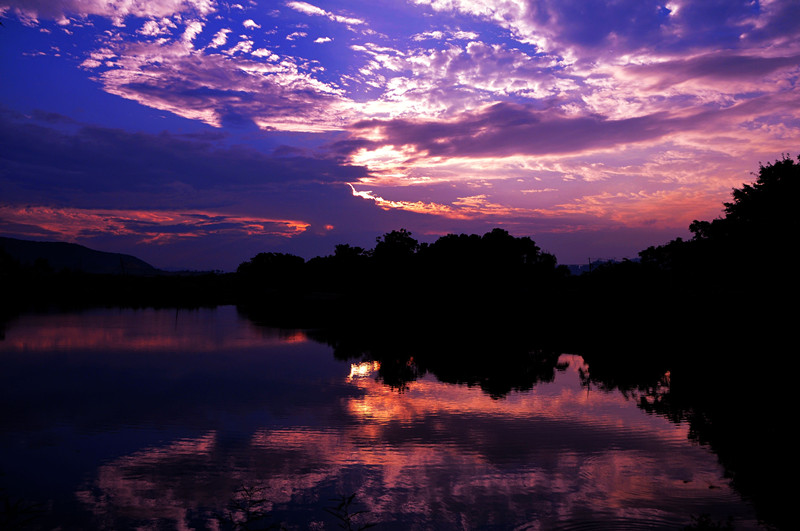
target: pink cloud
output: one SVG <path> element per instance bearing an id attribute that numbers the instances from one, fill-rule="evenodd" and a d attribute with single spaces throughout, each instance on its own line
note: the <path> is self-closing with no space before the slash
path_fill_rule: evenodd
<path id="1" fill-rule="evenodd" d="M 290 1 L 286 5 L 290 8 L 305 14 L 313 16 L 323 16 L 333 21 L 349 25 L 362 25 L 366 23 L 364 20 L 358 18 L 339 15 L 325 10 L 309 3 L 300 1 Z"/>
<path id="2" fill-rule="evenodd" d="M 723 502 L 731 497 L 730 486 L 709 491 L 708 484 L 720 484 L 721 473 L 710 458 L 688 442 L 688 426 L 674 426 L 660 416 L 648 416 L 641 425 L 641 415 L 622 415 L 612 430 L 608 425 L 609 411 L 634 410 L 639 394 L 597 393 L 588 401 L 577 372 L 588 368 L 578 356 L 561 356 L 561 369 L 549 384 L 538 386 L 535 393 L 514 393 L 502 400 L 493 399 L 474 386 L 445 384 L 430 378 L 420 379 L 400 393 L 374 378 L 380 364 L 353 365 L 337 382 L 347 390 L 324 410 L 324 414 L 339 421 L 329 428 L 256 426 L 234 449 L 215 431 L 144 448 L 105 462 L 75 495 L 97 518 L 122 528 L 132 519 L 187 528 L 207 518 L 209 528 L 215 523 L 210 515 L 222 511 L 233 490 L 242 485 L 254 486 L 265 512 L 289 504 L 305 518 L 319 511 L 318 492 L 327 486 L 346 482 L 355 470 L 361 471 L 358 499 L 373 520 L 384 521 L 402 515 L 406 522 L 433 522 L 433 527 L 482 528 L 490 521 L 485 514 L 466 514 L 461 508 L 482 505 L 489 490 L 501 502 L 497 518 L 513 515 L 509 521 L 541 521 L 545 512 L 544 527 L 557 526 L 559 510 L 571 500 L 580 500 L 582 511 L 601 513 L 610 519 L 630 520 L 633 501 L 640 504 L 642 496 L 659 498 L 658 485 L 667 489 L 676 501 L 698 498 Z M 437 448 L 422 443 L 415 427 L 423 429 L 435 422 L 437 433 L 469 433 L 469 448 L 452 444 Z M 587 434 L 595 444 L 591 449 L 564 452 L 551 441 L 574 437 L 575 433 Z M 199 357 L 194 372 L 214 370 L 215 378 L 228 377 L 229 371 Z M 526 464 L 505 477 L 498 476 L 498 469 L 513 461 Z M 649 461 L 639 458 L 643 447 L 662 452 L 661 459 Z M 524 442 L 501 452 L 496 441 L 510 438 Z M 442 479 L 445 470 L 447 489 L 428 488 Z M 676 480 L 676 471 L 691 471 L 686 481 Z M 162 472 L 178 468 L 192 472 L 179 475 Z M 230 474 L 213 474 L 219 469 L 230 469 Z M 532 498 L 540 501 L 534 508 L 526 501 Z"/>
<path id="3" fill-rule="evenodd" d="M 290 57 L 281 57 L 271 54 L 265 60 L 246 58 L 242 56 L 253 48 L 253 41 L 242 41 L 226 52 L 227 56 L 237 54 L 236 58 L 194 50 L 191 43 L 199 28 L 193 25 L 191 39 L 164 44 L 144 42 L 120 44 L 112 42 L 108 43 L 122 58 L 112 68 L 100 73 L 99 78 L 107 92 L 159 109 L 219 127 L 231 116 L 242 117 L 265 129 L 317 131 L 343 128 L 351 105 L 338 88 L 318 80 Z M 226 34 L 221 31 L 213 38 L 212 45 L 217 46 L 223 42 Z"/>
<path id="4" fill-rule="evenodd" d="M 38 23 L 38 19 L 65 20 L 70 16 L 83 18 L 94 15 L 108 18 L 118 25 L 123 25 L 124 18 L 131 16 L 143 18 L 152 17 L 162 18 L 176 14 L 194 13 L 204 17 L 216 11 L 216 3 L 212 0 L 154 0 L 150 1 L 100 0 L 66 0 L 55 2 L 44 0 L 1 0 L 0 5 L 0 11 L 9 10 L 22 19 L 31 23 Z"/>
<path id="5" fill-rule="evenodd" d="M 559 0 L 531 2 L 520 0 L 413 0 L 415 4 L 426 6 L 441 14 L 456 12 L 484 19 L 506 29 L 517 40 L 537 46 L 541 51 L 573 54 L 578 52 L 585 59 L 590 57 L 623 55 L 634 51 L 651 50 L 656 42 L 658 49 L 676 51 L 730 48 L 738 48 L 744 43 L 758 43 L 766 41 L 783 41 L 797 30 L 787 22 L 800 16 L 800 7 L 791 0 L 776 0 L 755 5 L 747 0 L 721 0 L 701 2 L 667 2 L 632 0 L 609 2 L 566 2 Z"/>
<path id="6" fill-rule="evenodd" d="M 372 145 L 412 146 L 417 153 L 435 157 L 486 157 L 499 158 L 522 154 L 528 155 L 565 154 L 609 149 L 626 145 L 657 140 L 670 135 L 692 131 L 708 130 L 715 126 L 751 119 L 760 115 L 767 109 L 771 112 L 793 111 L 800 102 L 800 96 L 792 93 L 756 98 L 721 109 L 688 109 L 615 120 L 597 116 L 569 116 L 554 110 L 540 110 L 533 107 L 511 103 L 496 103 L 472 112 L 465 112 L 449 121 L 381 120 L 365 120 L 355 123 L 351 128 L 356 134 L 367 135 Z"/>
<path id="7" fill-rule="evenodd" d="M 764 85 L 764 78 L 779 71 L 797 71 L 800 67 L 800 55 L 776 56 L 748 55 L 725 53 L 711 53 L 692 57 L 640 64 L 627 65 L 621 69 L 621 75 L 648 82 L 650 90 L 662 91 L 676 85 L 690 81 L 700 82 L 707 87 L 711 86 L 726 91 L 737 88 L 742 91 L 749 89 L 763 90 L 772 88 Z"/>
<path id="8" fill-rule="evenodd" d="M 224 214 L 219 212 L 192 210 L 135 210 L 101 209 L 37 206 L 0 206 L 0 227 L 26 227 L 27 236 L 51 235 L 61 240 L 72 241 L 101 234 L 131 237 L 142 243 L 164 244 L 187 238 L 199 238 L 214 234 L 241 235 L 264 235 L 292 237 L 304 232 L 310 224 L 302 221 L 273 219 Z"/>

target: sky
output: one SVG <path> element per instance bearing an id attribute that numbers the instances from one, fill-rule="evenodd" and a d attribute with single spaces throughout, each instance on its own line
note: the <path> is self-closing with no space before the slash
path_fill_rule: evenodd
<path id="1" fill-rule="evenodd" d="M 259 252 L 287 252 L 308 258 L 329 255 L 340 242 L 372 248 L 380 235 L 404 227 L 422 242 L 450 233 L 484 233 L 496 227 L 531 238 L 565 265 L 636 256 L 641 249 L 689 235 L 691 221 L 719 217 L 732 189 L 752 180 L 760 165 L 800 152 L 800 3 L 795 0 L 669 0 L 390 0 L 227 2 L 209 0 L 0 0 L 0 235 L 39 240 L 75 242 L 99 250 L 133 254 L 162 269 L 233 269 Z"/>

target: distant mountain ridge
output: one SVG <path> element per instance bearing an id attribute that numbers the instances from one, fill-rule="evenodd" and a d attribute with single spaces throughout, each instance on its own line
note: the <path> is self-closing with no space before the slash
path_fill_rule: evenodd
<path id="1" fill-rule="evenodd" d="M 143 276 L 160 274 L 161 271 L 142 260 L 131 255 L 98 251 L 73 243 L 32 241 L 6 237 L 0 237 L 0 248 L 12 258 L 24 266 L 32 266 L 38 261 L 45 260 L 47 264 L 54 271 L 68 270 L 96 274 L 110 274 Z"/>

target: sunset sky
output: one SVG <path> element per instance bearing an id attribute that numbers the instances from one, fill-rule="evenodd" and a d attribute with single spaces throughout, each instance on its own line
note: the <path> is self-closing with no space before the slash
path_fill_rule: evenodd
<path id="1" fill-rule="evenodd" d="M 759 164 L 800 152 L 800 3 L 796 0 L 669 0 L 392 0 L 225 2 L 209 0 L 0 0 L 0 235 L 32 239 L 70 241 L 101 250 L 134 254 L 157 267 L 230 270 L 260 251 L 290 252 L 309 258 L 332 253 L 337 242 L 372 248 L 378 235 L 404 226 L 421 242 L 449 233 L 480 233 L 500 227 L 517 236 L 529 236 L 563 263 L 585 263 L 588 259 L 634 257 L 640 249 L 688 234 L 691 220 L 716 218 L 733 187 L 753 180 Z"/>

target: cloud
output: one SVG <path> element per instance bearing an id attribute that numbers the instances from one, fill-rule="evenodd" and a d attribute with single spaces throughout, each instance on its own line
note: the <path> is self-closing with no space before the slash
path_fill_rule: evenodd
<path id="1" fill-rule="evenodd" d="M 90 69 L 96 68 L 102 65 L 103 63 L 97 60 L 89 58 L 86 58 L 80 65 L 80 67 Z"/>
<path id="2" fill-rule="evenodd" d="M 363 82 L 381 89 L 381 93 L 363 107 L 364 114 L 374 116 L 433 118 L 450 116 L 511 97 L 529 99 L 562 96 L 578 87 L 572 74 L 563 72 L 550 57 L 532 56 L 522 50 L 502 45 L 472 41 L 462 45 L 450 43 L 435 48 L 399 50 L 368 43 L 351 48 L 371 58 L 359 71 Z"/>
<path id="3" fill-rule="evenodd" d="M 331 84 L 319 81 L 300 61 L 288 56 L 280 57 L 261 48 L 255 49 L 252 60 L 241 55 L 254 49 L 254 41 L 242 40 L 223 54 L 206 53 L 227 40 L 228 29 L 219 30 L 206 50 L 195 50 L 193 42 L 203 25 L 193 21 L 188 24 L 181 40 L 170 42 L 120 42 L 110 38 L 106 46 L 121 58 L 110 68 L 96 75 L 105 91 L 140 103 L 144 105 L 219 127 L 229 114 L 245 117 L 262 128 L 295 131 L 323 131 L 343 128 L 354 111 L 352 103 L 343 96 L 342 90 Z M 100 66 L 93 62 L 84 66 Z"/>
<path id="4" fill-rule="evenodd" d="M 141 243 L 152 244 L 169 244 L 181 239 L 202 238 L 211 235 L 242 236 L 270 236 L 293 237 L 307 230 L 311 223 L 289 219 L 285 220 L 234 215 L 217 211 L 181 210 L 127 210 L 100 208 L 84 208 L 33 206 L 16 207 L 0 205 L 0 231 L 5 227 L 15 227 L 16 231 L 32 237 L 45 235 L 63 241 L 75 241 L 80 239 L 111 235 L 119 237 L 131 237 Z M 24 226 L 30 227 L 27 234 L 19 228 Z"/>
<path id="5" fill-rule="evenodd" d="M 325 224 L 358 226 L 336 208 L 361 205 L 361 232 L 389 221 L 413 220 L 430 231 L 446 231 L 493 222 L 542 230 L 576 230 L 622 223 L 613 206 L 640 225 L 666 219 L 648 211 L 647 203 L 657 204 L 680 223 L 705 200 L 711 213 L 755 166 L 797 144 L 800 46 L 796 38 L 799 4 L 783 0 L 686 2 L 475 0 L 417 0 L 376 11 L 353 4 L 335 12 L 307 2 L 289 1 L 267 15 L 277 17 L 265 30 L 238 7 L 212 14 L 217 3 L 176 1 L 87 3 L 0 2 L 6 13 L 32 24 L 49 16 L 51 35 L 31 31 L 42 43 L 23 53 L 70 56 L 107 93 L 214 127 L 286 144 L 278 154 L 227 146 L 227 140 L 193 139 L 179 135 L 141 136 L 115 129 L 46 122 L 39 117 L 6 129 L 2 199 L 18 207 L 25 197 L 39 198 L 31 205 L 96 210 L 101 199 L 118 210 L 175 210 L 171 205 L 188 199 L 191 211 L 311 223 L 303 239 Z M 377 29 L 407 28 L 401 35 L 366 34 L 367 21 Z M 102 16 L 130 28 L 96 25 L 86 18 Z M 299 146 L 322 145 L 327 155 L 313 155 Z M 135 147 L 139 155 L 121 151 L 109 142 Z M 32 147 L 46 140 L 54 151 Z M 269 214 L 258 212 L 259 201 L 269 206 Z M 125 164 L 116 163 L 92 143 Z M 313 197 L 314 209 L 302 203 Z"/>
<path id="6" fill-rule="evenodd" d="M 187 23 L 182 37 L 181 37 L 183 41 L 191 46 L 191 44 L 194 40 L 196 36 L 202 32 L 203 28 L 203 23 L 199 21 L 194 20 Z"/>
<path id="7" fill-rule="evenodd" d="M 201 16 L 206 16 L 216 11 L 216 3 L 212 0 L 163 0 L 141 1 L 115 0 L 65 0 L 54 2 L 44 0 L 40 1 L 14 0 L 0 0 L 0 12 L 8 10 L 14 13 L 22 20 L 32 24 L 37 24 L 40 18 L 63 21 L 72 16 L 82 18 L 94 15 L 111 19 L 117 25 L 123 25 L 124 19 L 129 16 L 141 18 L 162 18 L 177 14 L 185 14 L 192 13 Z"/>
<path id="8" fill-rule="evenodd" d="M 418 153 L 433 157 L 505 157 L 522 154 L 526 155 L 565 154 L 607 149 L 660 139 L 668 135 L 695 131 L 753 118 L 768 109 L 772 112 L 788 112 L 800 102 L 800 96 L 790 94 L 782 96 L 765 96 L 720 109 L 698 109 L 671 114 L 665 112 L 631 118 L 613 120 L 598 116 L 571 116 L 562 114 L 554 110 L 540 110 L 535 107 L 505 102 L 493 104 L 476 111 L 464 113 L 449 121 L 399 120 L 364 120 L 353 125 L 353 130 L 371 140 L 374 147 L 386 145 L 411 147 Z"/>
<path id="9" fill-rule="evenodd" d="M 473 40 L 478 39 L 479 35 L 478 33 L 469 31 L 448 31 L 436 30 L 416 34 L 412 36 L 412 40 L 416 41 L 435 40 Z"/>
<path id="10" fill-rule="evenodd" d="M 449 205 L 432 202 L 416 201 L 388 200 L 376 195 L 371 191 L 357 191 L 351 183 L 350 186 L 353 196 L 371 201 L 381 208 L 385 210 L 397 209 L 411 212 L 441 216 L 450 219 L 468 219 L 468 215 Z"/>
<path id="11" fill-rule="evenodd" d="M 279 61 L 281 57 L 264 48 L 258 48 L 250 53 L 255 57 L 260 57 L 269 59 L 271 61 Z"/>
<path id="12" fill-rule="evenodd" d="M 366 175 L 363 169 L 344 165 L 339 161 L 300 154 L 270 155 L 248 147 L 225 144 L 225 137 L 188 137 L 164 133 L 156 135 L 126 132 L 122 130 L 7 116 L 0 120 L 0 141 L 4 147 L 0 173 L 0 185 L 3 190 L 2 205 L 17 211 L 23 206 L 86 210 L 174 211 L 177 204 L 189 212 L 216 212 L 229 217 L 237 215 L 242 217 L 315 223 L 325 210 L 299 195 L 291 202 L 283 193 L 299 194 L 301 189 L 316 190 L 315 194 L 345 197 L 345 184 Z M 330 190 L 331 186 L 342 189 L 337 195 Z"/>
<path id="13" fill-rule="evenodd" d="M 229 34 L 233 31 L 227 28 L 223 28 L 216 33 L 209 44 L 208 44 L 207 48 L 217 48 L 223 46 L 227 43 L 228 34 Z"/>
<path id="14" fill-rule="evenodd" d="M 290 8 L 310 16 L 323 16 L 333 21 L 349 25 L 362 25 L 366 23 L 364 20 L 335 14 L 313 5 L 306 2 L 298 1 L 290 1 L 286 5 Z"/>
<path id="15" fill-rule="evenodd" d="M 329 226 L 347 227 L 354 218 L 363 227 L 365 209 L 345 185 L 367 175 L 364 169 L 343 164 L 341 159 L 309 155 L 300 150 L 266 153 L 247 146 L 231 145 L 226 134 L 185 135 L 136 133 L 119 129 L 82 125 L 50 112 L 28 117 L 3 110 L 0 114 L 0 190 L 0 232 L 90 243 L 89 239 L 108 241 L 119 238 L 130 243 L 194 242 L 198 255 L 202 255 L 202 241 L 207 238 L 241 240 L 242 249 L 257 246 L 259 237 L 295 238 L 303 234 L 324 234 Z M 230 257 L 232 261 L 245 259 L 247 255 L 243 254 Z M 208 255 L 204 262 L 221 262 Z"/>
<path id="16" fill-rule="evenodd" d="M 240 41 L 234 46 L 222 52 L 230 56 L 239 53 L 243 53 L 247 54 L 251 52 L 255 41 L 245 39 Z"/>
<path id="17" fill-rule="evenodd" d="M 522 0 L 414 0 L 415 4 L 428 7 L 441 14 L 457 12 L 490 21 L 507 30 L 520 42 L 536 45 L 541 51 L 561 53 L 578 50 L 584 59 L 593 56 L 618 56 L 638 51 L 652 50 L 654 46 L 659 54 L 703 50 L 736 49 L 748 42 L 781 41 L 796 33 L 796 26 L 790 27 L 789 20 L 796 20 L 800 12 L 800 6 L 791 0 L 778 0 L 756 4 L 748 0 L 713 0 L 701 2 L 671 2 L 629 0 L 589 2 L 567 2 L 560 0 L 545 0 L 534 2 Z"/>
<path id="18" fill-rule="evenodd" d="M 36 118 L 6 113 L 0 116 L 0 138 L 4 147 L 2 180 L 20 190 L 40 190 L 36 195 L 52 203 L 67 200 L 80 205 L 79 195 L 87 193 L 109 193 L 160 190 L 161 194 L 187 187 L 196 190 L 223 189 L 231 187 L 257 187 L 280 183 L 345 183 L 364 175 L 363 169 L 340 165 L 340 161 L 330 158 L 316 158 L 298 153 L 282 156 L 269 155 L 250 147 L 225 145 L 226 135 L 190 137 L 166 133 L 148 134 L 95 126 L 84 126 L 70 122 L 41 121 Z M 10 193 L 3 196 L 5 201 L 22 200 Z M 173 198 L 166 197 L 157 204 L 169 205 Z M 66 131 L 62 123 L 70 124 Z"/>
<path id="19" fill-rule="evenodd" d="M 800 70 L 800 55 L 778 56 L 747 55 L 727 53 L 709 53 L 694 57 L 625 66 L 620 73 L 631 78 L 648 82 L 650 90 L 662 91 L 670 87 L 689 81 L 700 81 L 706 86 L 715 86 L 721 90 L 729 92 L 744 85 L 759 85 L 759 90 L 764 90 L 763 83 L 765 77 L 782 70 Z"/>
<path id="20" fill-rule="evenodd" d="M 168 19 L 163 19 L 162 21 L 150 20 L 146 21 L 143 25 L 137 32 L 139 34 L 152 37 L 163 35 L 168 35 L 171 33 L 169 28 L 174 28 L 177 26 Z"/>
<path id="21" fill-rule="evenodd" d="M 287 41 L 288 40 L 295 40 L 299 38 L 305 37 L 308 35 L 307 32 L 297 31 L 286 36 Z"/>

